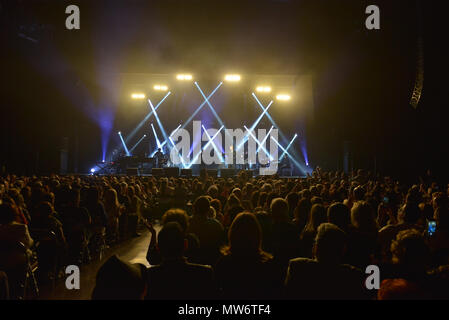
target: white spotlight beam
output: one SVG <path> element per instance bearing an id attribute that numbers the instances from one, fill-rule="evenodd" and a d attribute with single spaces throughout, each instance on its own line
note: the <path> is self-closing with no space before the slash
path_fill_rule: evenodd
<path id="1" fill-rule="evenodd" d="M 267 112 L 271 105 L 272 105 L 273 101 L 270 101 L 266 108 L 261 105 L 263 111 L 253 124 L 250 129 L 251 132 L 255 129 L 257 125 L 261 120 L 263 117 Z M 241 143 L 237 146 L 236 150 L 240 150 L 240 149 L 248 139 L 248 135 L 247 133 L 243 139 L 242 139 Z M 254 93 L 253 94 L 255 97 Z"/>
<path id="2" fill-rule="evenodd" d="M 273 137 L 271 137 L 274 142 L 280 147 L 282 151 L 284 151 L 289 158 L 294 164 L 294 165 L 304 173 L 305 172 L 307 172 L 303 166 L 295 160 L 287 150 Z"/>
<path id="3" fill-rule="evenodd" d="M 146 123 L 153 113 L 153 111 L 150 111 L 145 117 L 133 130 L 128 136 L 126 139 L 126 143 L 127 142 L 132 138 L 134 137 L 134 136 L 141 127 Z M 154 109 L 157 110 L 160 106 L 171 93 L 172 92 L 168 92 L 159 102 L 155 107 Z"/>
<path id="4" fill-rule="evenodd" d="M 203 150 L 205 150 L 209 145 L 216 137 L 221 131 L 224 127 L 223 125 L 215 134 L 206 144 L 202 149 Z M 189 168 L 190 168 L 195 161 L 197 160 L 201 153 L 198 153 L 192 160 L 188 166 L 186 167 Z"/>
<path id="5" fill-rule="evenodd" d="M 156 111 L 150 99 L 148 99 L 148 101 L 150 105 L 156 119 L 160 129 L 163 135 L 164 139 L 165 140 L 169 139 L 168 138 L 164 128 Z"/>
<path id="6" fill-rule="evenodd" d="M 258 145 L 265 153 L 268 156 L 271 162 L 273 160 L 272 156 L 270 154 L 263 145 L 253 134 L 245 125 L 244 127 L 252 138 L 255 140 Z"/>
<path id="7" fill-rule="evenodd" d="M 224 162 L 224 160 L 221 154 L 222 152 L 223 151 L 219 150 L 215 143 L 214 144 L 213 140 L 208 133 L 205 127 L 204 126 L 203 124 L 202 127 L 213 147 L 215 151 L 219 156 L 221 162 Z M 223 125 L 222 128 L 224 127 Z M 214 136 L 216 136 L 215 134 Z"/>
<path id="8" fill-rule="evenodd" d="M 288 150 L 291 146 L 293 142 L 297 137 L 297 135 L 296 133 L 285 149 L 285 151 L 284 151 L 279 159 L 280 162 L 286 154 Z"/>
<path id="9" fill-rule="evenodd" d="M 261 142 L 261 145 L 264 145 L 265 142 L 269 136 L 271 132 L 274 128 L 274 126 L 272 126 L 265 137 Z M 261 147 L 259 145 L 256 151 L 257 152 L 259 151 Z"/>
<path id="10" fill-rule="evenodd" d="M 146 134 L 142 136 L 138 141 L 129 151 L 131 154 L 137 146 L 138 146 L 141 141 L 143 141 L 143 140 L 146 136 Z"/>
<path id="11" fill-rule="evenodd" d="M 161 144 L 158 138 L 157 132 L 156 132 L 154 127 L 152 122 L 151 125 L 156 141 L 158 149 L 159 147 L 160 149 L 162 145 Z"/>
<path id="12" fill-rule="evenodd" d="M 122 136 L 121 132 L 118 132 L 120 138 L 125 151 L 127 156 L 130 156 L 130 154 L 125 142 Z"/>

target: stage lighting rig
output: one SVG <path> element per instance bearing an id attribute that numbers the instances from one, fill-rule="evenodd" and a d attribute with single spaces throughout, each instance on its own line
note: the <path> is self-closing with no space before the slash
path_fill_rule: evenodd
<path id="1" fill-rule="evenodd" d="M 145 94 L 141 93 L 133 93 L 132 95 L 131 93 L 131 98 L 134 99 L 143 99 L 145 98 Z"/>
<path id="2" fill-rule="evenodd" d="M 267 93 L 271 92 L 271 87 L 269 86 L 258 86 L 256 89 L 257 92 L 262 93 Z"/>
<path id="3" fill-rule="evenodd" d="M 154 90 L 159 91 L 166 91 L 168 90 L 168 86 L 166 85 L 162 85 L 158 84 L 153 86 Z"/>
<path id="4" fill-rule="evenodd" d="M 193 76 L 190 74 L 179 74 L 176 76 L 177 80 L 184 81 L 188 81 L 193 79 Z"/>
<path id="5" fill-rule="evenodd" d="M 224 78 L 225 81 L 232 82 L 237 82 L 241 80 L 241 76 L 238 74 L 226 74 Z"/>
<path id="6" fill-rule="evenodd" d="M 288 94 L 278 94 L 276 97 L 277 100 L 283 101 L 287 101 L 291 100 L 291 96 Z"/>

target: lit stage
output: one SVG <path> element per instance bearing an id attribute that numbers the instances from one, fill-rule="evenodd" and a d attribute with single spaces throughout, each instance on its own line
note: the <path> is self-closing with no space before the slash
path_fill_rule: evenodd
<path id="1" fill-rule="evenodd" d="M 91 173 L 106 174 L 136 174 L 145 175 L 152 174 L 152 169 L 159 169 L 186 172 L 190 171 L 193 176 L 199 175 L 200 169 L 217 170 L 220 177 L 222 171 L 243 170 L 253 170 L 258 172 L 254 175 L 269 175 L 304 176 L 312 171 L 309 165 L 306 143 L 306 122 L 313 117 L 312 81 L 310 76 L 286 75 L 251 75 L 227 74 L 222 77 L 199 78 L 194 75 L 185 73 L 176 75 L 126 74 L 119 75 L 122 85 L 121 106 L 115 115 L 117 131 L 111 130 L 109 135 L 102 132 L 102 160 L 92 167 Z M 116 136 L 117 145 L 107 153 L 109 138 Z"/>

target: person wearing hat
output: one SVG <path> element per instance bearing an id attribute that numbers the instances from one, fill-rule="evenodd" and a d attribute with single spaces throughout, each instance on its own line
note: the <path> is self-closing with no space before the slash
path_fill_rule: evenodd
<path id="1" fill-rule="evenodd" d="M 117 255 L 112 255 L 100 268 L 96 277 L 96 284 L 92 294 L 92 300 L 143 300 L 147 292 L 146 273 L 146 267 L 141 264 L 130 264 L 120 259 Z"/>

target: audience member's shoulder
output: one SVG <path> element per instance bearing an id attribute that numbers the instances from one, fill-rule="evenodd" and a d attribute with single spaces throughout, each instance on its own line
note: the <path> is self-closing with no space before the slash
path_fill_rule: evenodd
<path id="1" fill-rule="evenodd" d="M 209 218 L 207 221 L 208 224 L 213 226 L 218 229 L 218 228 L 221 229 L 224 227 L 222 225 L 217 219 L 213 218 Z"/>
<path id="2" fill-rule="evenodd" d="M 387 225 L 383 227 L 379 230 L 379 234 L 381 234 L 393 232 L 397 229 L 397 225 Z"/>
<path id="3" fill-rule="evenodd" d="M 290 266 L 305 265 L 313 265 L 318 263 L 316 260 L 308 258 L 299 257 L 290 260 Z"/>
<path id="4" fill-rule="evenodd" d="M 339 266 L 342 271 L 357 274 L 362 274 L 362 270 L 354 266 L 347 264 L 343 264 Z"/>
<path id="5" fill-rule="evenodd" d="M 27 228 L 27 225 L 17 222 L 12 222 L 12 223 L 4 225 L 3 226 L 7 229 L 20 230 L 24 230 L 24 232 Z"/>
<path id="6" fill-rule="evenodd" d="M 214 271 L 210 265 L 206 265 L 200 264 L 186 262 L 186 267 L 190 270 L 194 272 L 203 273 L 210 273 Z"/>

